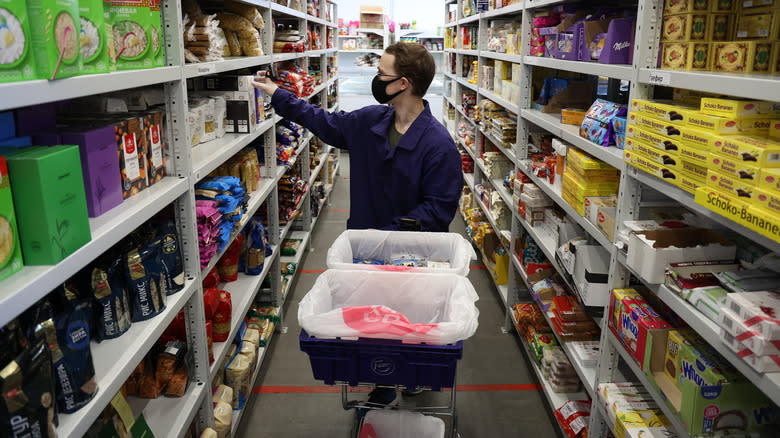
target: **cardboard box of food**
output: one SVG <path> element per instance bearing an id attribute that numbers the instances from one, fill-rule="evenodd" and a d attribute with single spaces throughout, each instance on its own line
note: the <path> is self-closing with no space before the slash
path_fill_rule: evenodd
<path id="1" fill-rule="evenodd" d="M 630 164 L 633 155 L 631 154 L 638 153 L 645 157 L 645 158 L 655 162 L 660 165 L 669 167 L 669 168 L 681 170 L 681 165 L 682 161 L 676 153 L 669 153 L 648 145 L 640 140 L 629 138 L 626 141 L 624 153 L 624 160 Z"/>
<path id="2" fill-rule="evenodd" d="M 615 196 L 611 196 L 601 197 L 594 196 L 592 197 L 586 197 L 584 205 L 585 209 L 584 217 L 586 217 L 589 221 L 593 223 L 597 223 L 598 211 L 599 207 L 616 207 L 617 203 L 617 199 Z"/>
<path id="3" fill-rule="evenodd" d="M 780 119 L 769 120 L 768 136 L 773 139 L 777 140 L 780 139 Z M 778 44 L 778 47 L 780 47 L 780 44 Z"/>
<path id="4" fill-rule="evenodd" d="M 708 169 L 706 165 L 691 161 L 685 158 L 683 158 L 681 166 L 683 172 L 689 176 L 694 178 L 703 183 L 705 182 L 707 175 Z"/>
<path id="5" fill-rule="evenodd" d="M 709 150 L 715 145 L 716 141 L 719 137 L 708 132 L 687 126 L 681 123 L 658 119 L 637 113 L 629 113 L 629 122 L 634 124 L 643 129 L 670 139 L 689 143 L 693 146 Z"/>
<path id="6" fill-rule="evenodd" d="M 609 271 L 610 254 L 605 248 L 600 245 L 582 245 L 577 247 L 573 280 L 578 290 L 580 296 L 586 306 L 600 306 L 602 307 L 608 303 L 610 294 L 610 289 L 608 281 Z"/>
<path id="7" fill-rule="evenodd" d="M 624 153 L 624 158 L 630 165 L 653 175 L 658 178 L 675 185 L 680 176 L 680 170 L 662 165 L 657 163 L 652 159 L 644 155 L 645 154 L 629 151 Z"/>
<path id="8" fill-rule="evenodd" d="M 745 325 L 744 321 L 739 318 L 739 316 L 727 307 L 723 307 L 720 313 L 718 323 L 725 332 L 737 338 L 748 348 L 755 354 L 759 356 L 772 355 L 780 355 L 780 340 L 768 340 L 759 332 Z"/>
<path id="9" fill-rule="evenodd" d="M 736 271 L 740 266 L 732 261 L 726 261 L 703 261 L 670 263 L 666 270 L 665 285 L 682 296 L 687 291 L 698 287 L 717 286 L 720 284 L 718 280 L 713 273 L 728 271 Z"/>
<path id="10" fill-rule="evenodd" d="M 683 142 L 680 148 L 680 157 L 685 160 L 689 162 L 695 163 L 699 163 L 703 167 L 707 163 L 707 159 L 708 151 L 699 147 L 686 142 Z"/>
<path id="11" fill-rule="evenodd" d="M 711 43 L 711 51 L 710 70 L 717 72 L 742 73 L 768 73 L 771 71 L 772 41 L 746 41 L 717 42 Z"/>
<path id="12" fill-rule="evenodd" d="M 33 57 L 38 78 L 49 80 L 77 76 L 82 73 L 83 61 L 80 50 L 81 21 L 79 17 L 79 5 L 77 0 L 26 0 L 29 19 L 30 32 L 23 36 L 17 36 L 22 47 L 13 47 L 23 51 L 27 49 L 24 45 L 29 38 L 29 54 Z M 4 21 L 14 18 L 5 16 Z"/>
<path id="13" fill-rule="evenodd" d="M 97 217 L 123 202 L 121 178 L 117 156 L 117 146 L 114 129 L 110 125 L 100 128 L 92 128 L 62 134 L 62 138 L 65 143 L 78 145 L 84 184 L 88 213 L 90 217 Z"/>
<path id="14" fill-rule="evenodd" d="M 597 227 L 610 241 L 614 241 L 616 211 L 616 207 L 601 206 L 598 210 L 597 222 L 595 223 Z"/>
<path id="15" fill-rule="evenodd" d="M 770 355 L 760 356 L 751 351 L 744 342 L 722 329 L 721 330 L 721 337 L 726 345 L 743 360 L 755 370 L 760 373 L 780 372 L 780 355 Z"/>
<path id="16" fill-rule="evenodd" d="M 698 108 L 692 107 L 683 107 L 671 101 L 656 101 L 641 99 L 633 99 L 631 105 L 632 111 L 638 111 L 656 118 L 670 121 L 674 123 L 687 123 L 688 117 L 698 112 Z"/>
<path id="17" fill-rule="evenodd" d="M 696 349 L 691 349 L 689 357 L 681 359 L 681 370 L 686 377 L 681 383 L 680 387 L 664 372 L 666 351 L 664 347 L 668 339 L 668 331 L 653 331 L 648 334 L 646 345 L 646 366 L 643 370 L 653 387 L 661 392 L 668 407 L 680 413 L 680 418 L 687 427 L 686 432 L 692 436 L 722 432 L 737 433 L 758 432 L 764 428 L 771 431 L 777 422 L 776 408 L 754 385 L 741 378 L 723 381 L 709 386 L 701 386 L 716 368 L 723 370 L 718 364 L 712 363 Z"/>
<path id="18" fill-rule="evenodd" d="M 708 41 L 724 41 L 733 39 L 736 15 L 732 13 L 717 13 L 708 15 L 705 40 Z"/>
<path id="19" fill-rule="evenodd" d="M 607 163 L 595 158 L 576 148 L 569 148 L 567 154 L 567 163 L 581 171 L 594 170 L 616 171 L 616 169 Z"/>
<path id="20" fill-rule="evenodd" d="M 741 181 L 755 185 L 759 183 L 759 175 L 762 169 L 758 166 L 750 162 L 740 161 L 733 159 L 728 156 L 715 153 L 710 153 L 707 158 L 708 168 L 713 170 L 730 176 Z M 777 174 L 780 175 L 780 169 Z"/>
<path id="21" fill-rule="evenodd" d="M 737 136 L 726 136 L 717 142 L 721 145 L 716 149 L 713 149 L 714 152 L 724 155 L 746 162 L 750 162 L 762 167 L 776 168 L 780 167 L 780 141 L 760 137 L 736 135 Z"/>
<path id="22" fill-rule="evenodd" d="M 627 127 L 627 138 L 634 138 L 642 141 L 647 145 L 654 147 L 667 153 L 679 153 L 682 143 L 679 139 L 672 138 L 657 134 L 634 124 L 629 124 Z"/>
<path id="23" fill-rule="evenodd" d="M 91 240 L 79 151 L 77 146 L 56 146 L 54 147 L 29 147 L 6 156 L 10 175 L 24 261 L 25 265 L 54 265 Z"/>
<path id="24" fill-rule="evenodd" d="M 754 185 L 749 182 L 735 178 L 729 175 L 710 169 L 707 176 L 707 186 L 718 190 L 729 195 L 739 198 L 743 202 L 750 202 L 758 196 Z"/>
<path id="25" fill-rule="evenodd" d="M 696 111 L 689 114 L 686 120 L 686 125 L 699 129 L 721 135 L 740 134 L 749 134 L 764 135 L 768 132 L 769 126 L 769 115 L 763 115 L 743 117 L 731 117 L 717 116 Z"/>
<path id="26" fill-rule="evenodd" d="M 776 216 L 780 215 L 780 195 L 772 191 L 760 189 L 756 189 L 752 201 L 754 205 L 763 210 L 770 212 Z"/>
<path id="27" fill-rule="evenodd" d="M 609 303 L 609 313 L 611 317 L 608 325 L 639 366 L 644 370 L 646 359 L 650 357 L 646 355 L 646 344 L 651 338 L 647 335 L 654 331 L 660 331 L 667 332 L 673 329 L 666 321 L 662 320 L 644 300 L 641 296 L 629 293 L 632 290 L 613 290 Z M 664 335 L 663 340 L 664 344 L 658 345 L 658 349 L 665 350 L 666 337 Z M 660 341 L 661 337 L 655 337 L 656 341 Z"/>
<path id="28" fill-rule="evenodd" d="M 760 171 L 756 179 L 757 185 L 760 189 L 780 193 L 780 169 L 766 168 L 760 168 Z"/>
<path id="29" fill-rule="evenodd" d="M 727 117 L 740 117 L 762 115 L 771 115 L 775 114 L 774 106 L 771 102 L 761 101 L 752 101 L 723 98 L 706 97 L 702 97 L 701 102 L 701 112 L 708 114 L 719 115 Z"/>
<path id="30" fill-rule="evenodd" d="M 736 24 L 736 30 L 735 35 L 737 39 L 764 39 L 777 40 L 780 36 L 780 9 L 764 9 L 757 11 L 744 11 L 739 14 Z"/>
<path id="31" fill-rule="evenodd" d="M 730 293 L 726 298 L 726 305 L 746 326 L 759 333 L 767 340 L 780 340 L 780 320 L 777 315 L 780 313 L 780 292 L 774 291 L 762 291 L 760 292 Z"/>
<path id="32" fill-rule="evenodd" d="M 700 287 L 692 289 L 687 289 L 682 293 L 682 297 L 708 318 L 713 321 L 717 321 L 719 316 L 721 307 L 725 300 L 725 295 L 729 292 L 719 286 L 708 286 L 706 287 Z"/>
<path id="33" fill-rule="evenodd" d="M 662 42 L 662 57 L 661 61 L 662 69 L 682 70 L 691 71 L 704 71 L 708 69 L 710 64 L 712 53 L 712 43 L 702 41 L 698 42 L 675 42 Z"/>
<path id="34" fill-rule="evenodd" d="M 698 188 L 695 195 L 695 202 L 725 217 L 758 233 L 775 240 L 780 240 L 780 218 L 755 206 L 751 206 L 747 203 L 740 200 L 735 196 L 731 196 L 712 187 L 706 186 Z"/>
<path id="35" fill-rule="evenodd" d="M 736 253 L 736 245 L 717 232 L 711 230 L 692 228 L 684 229 L 664 229 L 631 233 L 629 237 L 629 246 L 627 260 L 627 265 L 631 268 L 645 280 L 651 283 L 663 283 L 665 276 L 665 267 L 671 263 L 695 260 L 721 260 L 734 258 Z"/>
<path id="36" fill-rule="evenodd" d="M 692 176 L 684 171 L 679 174 L 679 178 L 680 177 L 677 181 L 677 186 L 682 189 L 689 193 L 694 194 L 697 189 L 706 183 L 697 177 Z"/>
<path id="37" fill-rule="evenodd" d="M 707 36 L 708 12 L 703 13 L 684 13 L 672 15 L 667 15 L 663 17 L 661 36 L 661 41 L 704 41 Z"/>
<path id="38" fill-rule="evenodd" d="M 561 123 L 564 124 L 579 126 L 581 125 L 587 111 L 578 109 L 564 108 L 561 111 Z"/>
<path id="39" fill-rule="evenodd" d="M 708 1 L 694 0 L 666 0 L 664 3 L 663 14 L 665 15 L 686 13 L 695 12 L 706 12 L 710 10 Z"/>
<path id="40" fill-rule="evenodd" d="M 5 157 L 0 156 L 0 280 L 6 278 L 22 269 L 23 263 L 19 233 L 16 220 L 10 176 L 9 175 Z"/>

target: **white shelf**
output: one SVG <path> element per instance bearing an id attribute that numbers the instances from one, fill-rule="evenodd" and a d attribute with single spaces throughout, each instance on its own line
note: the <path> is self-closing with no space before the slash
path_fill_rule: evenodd
<path id="1" fill-rule="evenodd" d="M 517 321 L 513 312 L 510 311 L 517 335 L 520 337 L 520 341 L 530 364 L 537 378 L 543 389 L 543 392 L 552 410 L 556 410 L 568 401 L 575 400 L 579 400 L 588 401 L 588 396 L 585 392 L 567 393 L 560 393 L 554 392 L 550 383 L 544 377 L 541 369 L 534 356 L 531 352 L 524 338 L 517 328 Z M 560 429 L 561 425 L 555 420 Z M 562 436 L 566 436 L 565 431 Z"/>
<path id="2" fill-rule="evenodd" d="M 477 86 L 478 85 L 473 84 L 462 78 L 456 78 L 456 81 L 463 86 L 464 86 L 470 89 L 475 92 L 478 92 L 479 90 Z"/>
<path id="3" fill-rule="evenodd" d="M 275 120 L 272 118 L 264 121 L 256 126 L 252 132 L 247 134 L 226 134 L 222 137 L 214 140 L 196 145 L 191 152 L 191 160 L 193 164 L 193 176 L 195 183 L 205 177 L 220 166 L 225 162 L 266 132 L 275 125 Z"/>
<path id="4" fill-rule="evenodd" d="M 596 144 L 579 136 L 579 127 L 572 125 L 565 125 L 561 123 L 559 117 L 554 114 L 546 114 L 539 111 L 527 109 L 521 111 L 523 118 L 543 128 L 564 141 L 605 162 L 622 171 L 626 166 L 623 160 L 623 151 L 614 146 L 604 147 Z"/>
<path id="5" fill-rule="evenodd" d="M 289 52 L 287 53 L 273 53 L 272 58 L 273 62 L 279 62 L 297 59 L 307 57 L 309 56 L 304 52 Z"/>
<path id="6" fill-rule="evenodd" d="M 249 195 L 248 206 L 247 210 L 244 214 L 239 222 L 238 228 L 231 235 L 229 240 L 222 250 L 217 252 L 212 258 L 206 268 L 202 269 L 202 274 L 204 278 L 214 267 L 225 252 L 230 246 L 237 236 L 262 204 L 271 193 L 275 189 L 280 177 L 272 178 L 261 178 L 259 184 L 258 189 Z"/>
<path id="7" fill-rule="evenodd" d="M 579 225 L 610 253 L 614 250 L 615 246 L 596 226 L 587 219 L 579 214 L 567 201 L 562 198 L 562 176 L 556 176 L 556 181 L 555 185 L 551 185 L 546 179 L 541 179 L 532 173 L 528 168 L 529 161 L 522 161 L 519 168 L 557 204 Z"/>
<path id="8" fill-rule="evenodd" d="M 309 95 L 303 98 L 305 99 L 309 99 L 314 96 L 325 90 L 329 85 L 329 82 L 326 81 L 315 87 L 310 95 Z"/>
<path id="9" fill-rule="evenodd" d="M 306 17 L 307 21 L 322 25 L 329 26 L 333 24 L 324 19 L 310 15 L 307 14 Z"/>
<path id="10" fill-rule="evenodd" d="M 137 416 L 142 413 L 152 433 L 157 437 L 172 437 L 180 438 L 184 437 L 201 404 L 203 396 L 212 392 L 207 390 L 208 385 L 204 383 L 197 384 L 191 381 L 185 394 L 181 397 L 168 397 L 162 395 L 156 399 L 144 399 L 133 396 L 128 397 L 128 402 L 133 412 Z"/>
<path id="11" fill-rule="evenodd" d="M 88 404 L 73 414 L 60 414 L 56 435 L 66 437 L 82 437 L 121 387 L 139 363 L 147 354 L 179 312 L 199 288 L 199 280 L 190 279 L 186 282 L 184 290 L 167 297 L 166 309 L 162 313 L 147 321 L 132 323 L 130 329 L 120 337 L 98 343 L 93 341 L 90 345 L 97 383 L 99 390 Z"/>
<path id="12" fill-rule="evenodd" d="M 529 9 L 540 8 L 556 5 L 565 2 L 565 0 L 529 0 L 526 4 L 525 9 Z"/>
<path id="13" fill-rule="evenodd" d="M 679 188 L 659 179 L 654 176 L 630 166 L 626 166 L 626 172 L 635 179 L 678 202 L 684 207 L 698 214 L 714 221 L 730 229 L 735 231 L 774 252 L 780 252 L 780 242 L 775 241 L 756 232 L 694 202 L 694 196 L 691 194 Z"/>
<path id="14" fill-rule="evenodd" d="M 282 256 L 279 260 L 283 263 L 294 263 L 299 266 L 309 242 L 311 235 L 311 233 L 307 231 L 293 231 L 287 239 L 299 239 L 302 241 L 299 247 L 294 256 Z M 298 271 L 296 268 L 296 276 Z"/>
<path id="15" fill-rule="evenodd" d="M 547 57 L 524 56 L 523 60 L 524 64 L 531 65 L 592 75 L 619 79 L 624 80 L 631 80 L 633 76 L 633 69 L 631 65 L 625 65 L 603 64 L 596 62 L 573 61 L 563 60 Z"/>
<path id="16" fill-rule="evenodd" d="M 500 141 L 490 133 L 484 129 L 480 125 L 479 129 L 483 136 L 484 136 L 494 144 L 496 148 L 509 158 L 510 161 L 515 164 L 517 163 L 516 156 L 514 152 L 514 143 L 512 143 L 510 147 L 506 147 L 502 146 L 503 142 Z"/>
<path id="17" fill-rule="evenodd" d="M 457 26 L 458 22 L 458 20 L 455 20 L 445 23 L 444 27 L 447 28 L 453 27 Z"/>
<path id="18" fill-rule="evenodd" d="M 706 317 L 688 302 L 664 285 L 647 283 L 642 278 L 626 265 L 626 255 L 619 251 L 617 259 L 621 263 L 650 289 L 694 330 L 713 347 L 741 373 L 776 404 L 780 404 L 780 373 L 769 373 L 765 374 L 757 372 L 723 342 L 718 324 Z"/>
<path id="19" fill-rule="evenodd" d="M 306 13 L 301 11 L 280 5 L 273 1 L 270 2 L 270 7 L 272 10 L 274 12 L 281 15 L 285 15 L 297 18 L 303 19 L 307 19 L 308 17 Z"/>
<path id="20" fill-rule="evenodd" d="M 479 88 L 479 93 L 483 95 L 483 96 L 500 105 L 510 112 L 514 113 L 516 116 L 520 114 L 520 110 L 518 105 L 512 103 L 506 100 L 502 97 L 492 92 L 492 91 L 481 88 Z"/>
<path id="21" fill-rule="evenodd" d="M 522 12 L 525 3 L 521 1 L 504 7 L 481 13 L 481 18 L 490 18 L 502 15 L 515 14 Z"/>
<path id="22" fill-rule="evenodd" d="M 464 174 L 464 179 L 471 178 L 470 186 L 474 194 L 474 199 L 475 199 L 494 230 L 497 236 L 501 239 L 507 239 L 511 241 L 511 232 L 508 230 L 499 228 L 492 215 L 490 211 L 486 206 L 482 200 L 477 194 L 474 190 L 473 174 Z M 511 206 L 508 205 L 507 208 L 511 210 Z"/>
<path id="23" fill-rule="evenodd" d="M 304 53 L 306 53 L 308 57 L 315 57 L 323 55 L 325 55 L 327 51 L 327 49 L 318 49 L 316 50 L 310 50 L 306 52 Z"/>
<path id="24" fill-rule="evenodd" d="M 480 18 L 480 14 L 473 14 L 473 15 L 466 17 L 460 19 L 458 23 L 460 24 L 458 25 L 462 25 L 474 22 L 479 20 Z"/>
<path id="25" fill-rule="evenodd" d="M 340 49 L 339 52 L 350 53 L 357 53 L 362 54 L 369 53 L 373 53 L 381 56 L 384 52 L 384 49 Z"/>
<path id="26" fill-rule="evenodd" d="M 266 257 L 262 271 L 259 275 L 250 275 L 243 273 L 239 273 L 237 281 L 226 283 L 220 283 L 219 289 L 230 293 L 233 306 L 231 314 L 231 320 L 230 331 L 226 342 L 214 342 L 212 347 L 215 360 L 210 366 L 210 382 L 214 379 L 225 356 L 237 333 L 240 326 L 251 306 L 264 280 L 269 273 L 270 269 L 274 265 L 273 261 L 278 255 L 280 250 L 279 246 L 274 246 L 272 250 L 272 255 Z"/>
<path id="27" fill-rule="evenodd" d="M 776 102 L 780 101 L 780 75 L 748 74 L 738 74 L 711 72 L 678 71 L 641 68 L 639 72 L 639 81 L 642 83 L 695 90 L 720 94 L 725 93 L 739 97 L 764 100 Z"/>
<path id="28" fill-rule="evenodd" d="M 518 54 L 509 54 L 489 51 L 481 50 L 479 53 L 481 57 L 489 58 L 519 64 L 523 64 L 523 56 Z"/>
<path id="29" fill-rule="evenodd" d="M 0 111 L 12 109 L 49 102 L 54 102 L 69 99 L 169 82 L 181 79 L 181 67 L 160 67 L 152 69 L 113 72 L 102 74 L 88 75 L 52 80 L 37 80 L 7 83 L 0 83 Z"/>
<path id="30" fill-rule="evenodd" d="M 270 344 L 274 336 L 275 328 L 270 337 L 267 338 L 265 347 L 259 347 L 257 354 L 257 365 L 252 375 L 250 382 L 250 391 L 253 392 L 257 378 L 267 355 Z M 237 436 L 238 427 L 239 427 L 242 416 L 247 409 L 246 403 L 243 409 L 233 411 L 233 415 L 231 429 L 231 436 Z M 249 399 L 247 398 L 247 404 Z M 249 396 L 251 397 L 251 392 Z"/>
<path id="31" fill-rule="evenodd" d="M 313 185 L 322 169 L 327 163 L 328 154 L 326 152 L 320 155 L 320 163 L 315 169 L 311 170 L 310 175 L 309 182 L 309 186 Z"/>
<path id="32" fill-rule="evenodd" d="M 479 50 L 471 49 L 454 49 L 453 51 L 458 54 L 472 56 L 479 56 Z"/>
<path id="33" fill-rule="evenodd" d="M 268 64 L 272 63 L 272 56 L 268 55 L 258 56 L 249 57 L 245 56 L 231 57 L 226 58 L 222 61 L 218 61 L 198 63 L 191 63 L 187 64 L 182 67 L 182 74 L 185 79 L 230 71 Z"/>
<path id="34" fill-rule="evenodd" d="M 507 187 L 504 187 L 503 180 L 499 179 L 490 180 L 493 186 L 494 186 L 494 190 L 498 192 L 500 196 L 507 206 L 511 211 L 515 211 L 512 196 L 508 191 Z"/>
<path id="35" fill-rule="evenodd" d="M 605 325 L 604 330 L 608 332 L 606 337 L 609 341 L 619 353 L 624 361 L 651 396 L 672 424 L 674 431 L 682 438 L 689 438 L 684 425 L 678 414 L 666 404 L 666 398 L 651 385 L 648 379 L 631 356 L 611 331 Z"/>
<path id="36" fill-rule="evenodd" d="M 56 265 L 26 266 L 20 271 L 0 282 L 0 326 L 2 326 L 31 306 L 126 236 L 162 209 L 176 200 L 188 190 L 188 180 L 175 177 L 166 177 L 160 182 L 128 199 L 99 217 L 89 219 L 91 240 Z"/>
<path id="37" fill-rule="evenodd" d="M 360 33 L 371 33 L 383 36 L 385 35 L 385 29 L 381 29 L 377 28 L 376 29 L 372 28 L 359 28 L 356 30 Z"/>

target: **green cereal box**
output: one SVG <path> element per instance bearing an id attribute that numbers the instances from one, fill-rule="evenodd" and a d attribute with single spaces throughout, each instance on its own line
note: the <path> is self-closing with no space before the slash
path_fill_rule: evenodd
<path id="1" fill-rule="evenodd" d="M 83 64 L 83 74 L 87 74 L 106 73 L 110 71 L 110 60 L 108 50 L 108 37 L 111 36 L 111 31 L 106 29 L 106 24 L 108 21 L 108 13 L 103 6 L 103 0 L 79 0 L 80 29 L 80 52 Z"/>
<path id="2" fill-rule="evenodd" d="M 30 80 L 37 78 L 31 44 L 30 25 L 25 0 L 0 0 L 0 83 Z"/>
<path id="3" fill-rule="evenodd" d="M 79 8 L 78 0 L 27 0 L 28 12 L 32 31 L 31 39 L 32 45 L 30 49 L 33 53 L 36 67 L 36 71 L 38 79 L 55 79 L 81 75 L 83 65 L 80 53 L 80 31 Z"/>
<path id="4" fill-rule="evenodd" d="M 160 0 L 149 0 L 150 13 L 151 15 L 149 28 L 151 41 L 150 54 L 153 60 L 153 66 L 158 67 L 165 65 L 164 50 L 164 45 L 162 39 L 161 21 Z"/>
<path id="5" fill-rule="evenodd" d="M 129 70 L 150 68 L 154 66 L 154 61 L 149 54 L 152 49 L 152 38 L 150 30 L 151 13 L 149 6 L 149 0 L 106 0 L 112 25 L 112 30 L 114 45 L 116 70 Z"/>
<path id="6" fill-rule="evenodd" d="M 5 157 L 0 156 L 0 280 L 1 280 L 20 270 L 23 266 L 21 250 L 21 246 L 18 233 L 10 181 Z"/>

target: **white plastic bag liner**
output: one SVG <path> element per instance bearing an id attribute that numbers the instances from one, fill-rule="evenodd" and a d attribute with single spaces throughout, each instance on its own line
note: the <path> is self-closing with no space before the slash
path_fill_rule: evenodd
<path id="1" fill-rule="evenodd" d="M 380 270 L 423 272 L 450 273 L 467 276 L 470 270 L 469 265 L 471 260 L 476 260 L 477 256 L 471 244 L 462 236 L 456 233 L 412 232 L 369 230 L 347 230 L 338 237 L 328 251 L 327 266 L 331 269 Z M 378 259 L 390 263 L 393 257 L 401 254 L 413 255 L 431 261 L 448 262 L 451 268 L 413 268 L 393 266 L 353 264 L 353 258 L 368 259 Z"/>
<path id="2" fill-rule="evenodd" d="M 328 270 L 319 276 L 312 288 L 300 303 L 298 311 L 299 324 L 311 336 L 323 338 L 366 338 L 395 339 L 409 342 L 442 345 L 449 344 L 471 337 L 477 329 L 479 312 L 475 304 L 479 297 L 468 279 L 464 276 L 423 273 L 368 271 Z"/>
<path id="3" fill-rule="evenodd" d="M 404 410 L 370 410 L 366 415 L 358 438 L 444 438 L 445 426 L 443 419 Z"/>

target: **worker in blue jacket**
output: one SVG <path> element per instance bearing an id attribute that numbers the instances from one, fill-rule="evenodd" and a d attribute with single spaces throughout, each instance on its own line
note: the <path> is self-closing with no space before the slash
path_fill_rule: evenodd
<path id="1" fill-rule="evenodd" d="M 279 114 L 309 129 L 326 143 L 349 151 L 351 166 L 351 213 L 347 223 L 349 229 L 376 229 L 397 230 L 410 219 L 418 221 L 422 231 L 446 232 L 454 216 L 463 184 L 460 155 L 450 135 L 445 128 L 432 114 L 428 103 L 423 98 L 435 74 L 435 63 L 431 54 L 420 44 L 398 43 L 388 46 L 381 58 L 377 74 L 372 81 L 372 92 L 378 103 L 391 105 L 373 105 L 351 112 L 330 113 L 295 96 L 264 77 L 258 78 L 254 85 L 272 97 L 272 105 Z"/>

